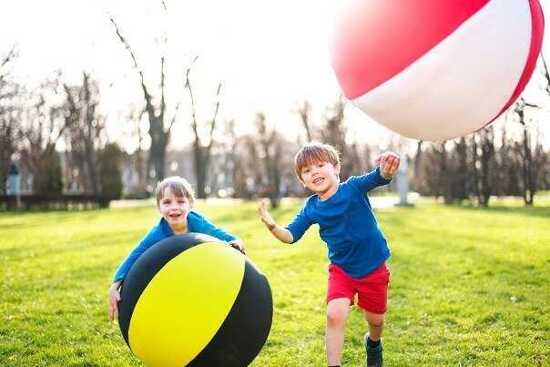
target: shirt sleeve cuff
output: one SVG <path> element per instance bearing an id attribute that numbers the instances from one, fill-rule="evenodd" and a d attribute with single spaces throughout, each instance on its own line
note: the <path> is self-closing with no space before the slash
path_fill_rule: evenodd
<path id="1" fill-rule="evenodd" d="M 387 184 L 391 182 L 392 180 L 392 178 L 388 179 L 384 178 L 381 173 L 380 168 L 381 167 L 377 167 L 376 170 L 376 171 L 378 174 L 379 178 L 379 182 L 382 184 Z"/>
<path id="2" fill-rule="evenodd" d="M 285 229 L 289 231 L 292 237 L 292 242 L 289 243 L 292 244 L 298 241 L 297 237 L 290 227 L 286 226 L 288 227 L 284 227 Z"/>

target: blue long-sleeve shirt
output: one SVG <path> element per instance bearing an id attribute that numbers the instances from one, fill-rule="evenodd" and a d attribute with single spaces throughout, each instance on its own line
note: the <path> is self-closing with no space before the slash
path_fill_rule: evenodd
<path id="1" fill-rule="evenodd" d="M 174 233 L 165 219 L 162 217 L 158 224 L 153 227 L 130 253 L 126 258 L 119 266 L 113 277 L 113 282 L 120 281 L 124 279 L 131 267 L 135 262 L 145 251 L 156 243 L 166 238 L 174 235 Z M 187 221 L 188 231 L 191 232 L 206 234 L 227 242 L 236 240 L 238 238 L 216 226 L 203 216 L 196 211 L 192 211 L 188 214 Z"/>
<path id="2" fill-rule="evenodd" d="M 378 168 L 365 175 L 352 177 L 340 184 L 335 194 L 323 201 L 316 195 L 310 196 L 306 201 L 304 207 L 286 228 L 291 232 L 294 242 L 298 241 L 312 224 L 319 224 L 319 233 L 323 241 L 327 244 L 329 260 L 343 269 L 346 273 L 355 278 L 360 278 L 374 270 L 390 257 L 390 252 L 387 242 L 376 220 L 368 197 L 367 192 L 376 187 L 388 184 L 390 180 L 383 179 Z"/>

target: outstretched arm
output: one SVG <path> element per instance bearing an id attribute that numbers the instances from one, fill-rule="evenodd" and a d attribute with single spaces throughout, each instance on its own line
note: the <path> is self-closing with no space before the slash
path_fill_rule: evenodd
<path id="1" fill-rule="evenodd" d="M 348 182 L 356 186 L 361 191 L 366 193 L 375 188 L 380 186 L 387 185 L 391 181 L 399 166 L 400 159 L 398 154 L 391 152 L 385 152 L 378 157 L 375 162 L 378 166 L 377 168 L 366 174 L 361 176 L 351 176 Z"/>
<path id="2" fill-rule="evenodd" d="M 287 243 L 293 243 L 293 237 L 290 231 L 287 229 L 278 225 L 270 214 L 267 209 L 267 200 L 264 199 L 259 202 L 258 208 L 258 212 L 261 220 L 275 237 L 281 241 Z"/>

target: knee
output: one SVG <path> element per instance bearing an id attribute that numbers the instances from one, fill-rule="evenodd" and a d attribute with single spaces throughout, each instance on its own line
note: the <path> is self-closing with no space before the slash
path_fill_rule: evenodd
<path id="1" fill-rule="evenodd" d="M 369 325 L 373 327 L 382 327 L 384 323 L 384 317 L 382 316 L 380 317 L 369 317 L 368 320 L 367 319 Z"/>
<path id="2" fill-rule="evenodd" d="M 346 313 L 344 311 L 337 309 L 332 309 L 327 311 L 327 325 L 333 327 L 342 326 L 345 322 L 346 317 Z"/>

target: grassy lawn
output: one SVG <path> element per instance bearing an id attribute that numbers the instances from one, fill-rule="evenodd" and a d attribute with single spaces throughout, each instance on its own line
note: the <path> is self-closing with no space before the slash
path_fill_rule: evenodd
<path id="1" fill-rule="evenodd" d="M 530 208 L 514 207 L 500 203 L 491 208 L 446 207 L 425 201 L 412 208 L 379 209 L 376 214 L 392 248 L 390 303 L 384 339 L 386 366 L 549 366 L 550 360 L 550 206 Z M 139 366 L 122 339 L 117 325 L 107 322 L 107 291 L 113 271 L 120 261 L 156 220 L 156 211 L 151 206 L 92 211 L 14 214 L 0 213 L 0 366 Z M 207 204 L 199 203 L 197 207 L 216 223 L 241 236 L 246 242 L 249 256 L 269 277 L 273 293 L 275 310 L 273 327 L 268 342 L 252 366 L 325 366 L 324 345 L 326 267 L 326 249 L 319 239 L 316 229 L 312 229 L 297 246 L 278 244 L 262 226 L 256 216 L 254 203 L 236 204 L 229 202 L 212 201 Z M 343 365 L 356 367 L 362 365 L 364 356 L 362 342 L 365 326 L 361 313 L 354 309 L 348 323 Z M 300 206 L 300 201 L 286 203 L 274 214 L 280 222 L 287 222 Z"/>

